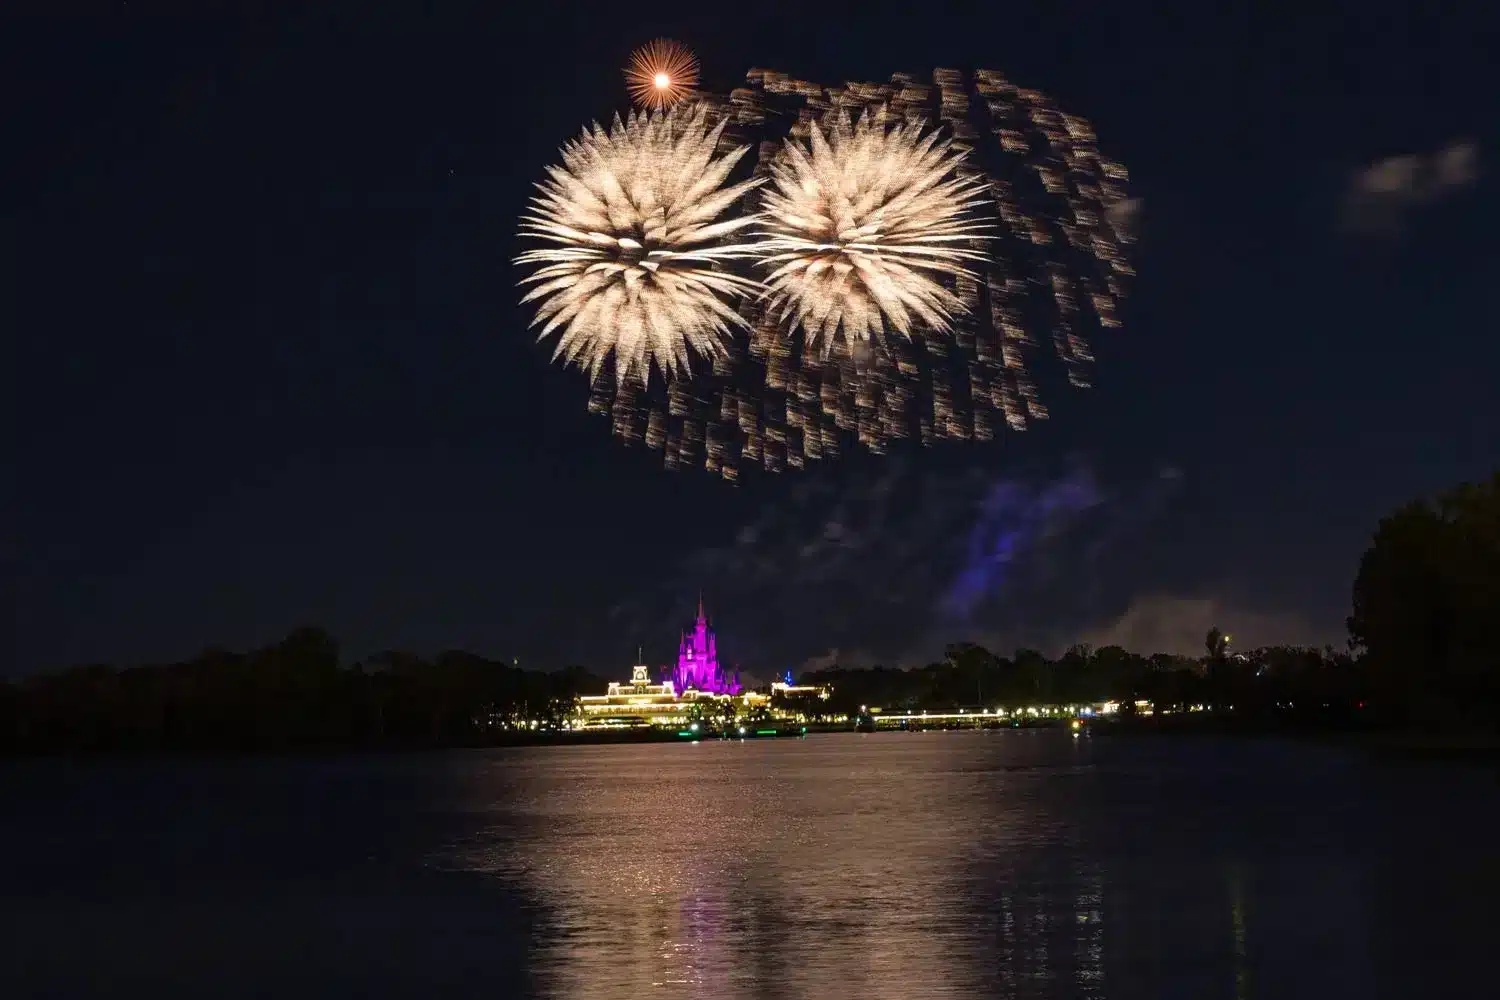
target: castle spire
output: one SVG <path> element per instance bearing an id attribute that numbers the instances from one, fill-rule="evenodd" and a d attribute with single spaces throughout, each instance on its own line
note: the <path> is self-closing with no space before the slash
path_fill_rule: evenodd
<path id="1" fill-rule="evenodd" d="M 698 607 L 697 616 L 700 620 L 704 618 L 703 595 L 701 588 L 698 600 Z"/>
<path id="2" fill-rule="evenodd" d="M 643 652 L 643 647 L 638 644 L 637 659 L 637 664 L 644 663 Z"/>

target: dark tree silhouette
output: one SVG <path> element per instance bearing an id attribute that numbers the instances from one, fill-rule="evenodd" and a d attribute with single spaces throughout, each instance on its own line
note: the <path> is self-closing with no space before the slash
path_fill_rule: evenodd
<path id="1" fill-rule="evenodd" d="M 117 669 L 94 665 L 34 676 L 14 685 L 0 684 L 0 750 L 27 752 L 227 752 L 482 745 L 504 739 L 505 723 L 533 719 L 554 725 L 569 714 L 578 694 L 603 690 L 604 682 L 577 668 L 553 674 L 524 670 L 462 652 L 445 653 L 431 661 L 410 653 L 392 652 L 343 668 L 335 640 L 322 629 L 302 626 L 274 645 L 242 654 L 211 647 L 188 662 Z"/>
<path id="2" fill-rule="evenodd" d="M 1353 589 L 1353 609 L 1348 621 L 1351 645 L 1366 652 L 1376 681 L 1380 709 L 1395 718 L 1433 724 L 1473 721 L 1500 708 L 1500 521 L 1500 476 L 1499 472 L 1486 483 L 1461 485 L 1430 502 L 1419 501 L 1405 505 L 1381 521 L 1361 562 Z"/>

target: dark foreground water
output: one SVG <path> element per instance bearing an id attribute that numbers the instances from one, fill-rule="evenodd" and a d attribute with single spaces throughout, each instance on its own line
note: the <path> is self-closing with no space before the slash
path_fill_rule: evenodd
<path id="1" fill-rule="evenodd" d="M 1500 780 L 1493 769 L 1371 762 L 1353 753 L 1298 744 L 1003 732 L 823 736 L 800 741 L 523 749 L 422 756 L 228 762 L 0 765 L 0 996 L 429 997 L 1005 997 L 1278 998 L 1479 996 L 1494 988 L 1494 907 L 1500 885 Z"/>

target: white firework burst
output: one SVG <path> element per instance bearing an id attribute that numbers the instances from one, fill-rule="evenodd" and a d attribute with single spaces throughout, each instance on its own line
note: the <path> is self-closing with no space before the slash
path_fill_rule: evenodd
<path id="1" fill-rule="evenodd" d="M 748 147 L 715 155 L 725 122 L 714 123 L 704 107 L 616 119 L 608 132 L 596 124 L 562 148 L 562 164 L 551 166 L 521 226 L 522 234 L 551 244 L 522 254 L 515 263 L 541 266 L 521 283 L 535 285 L 522 301 L 541 300 L 533 325 L 545 323 L 538 340 L 561 330 L 553 358 L 586 368 L 595 379 L 612 356 L 616 380 L 646 382 L 653 362 L 668 379 L 688 370 L 691 352 L 710 358 L 724 354 L 733 327 L 746 323 L 728 302 L 761 290 L 759 283 L 724 270 L 725 263 L 755 253 L 739 236 L 759 219 L 755 214 L 718 220 L 727 209 L 760 182 L 752 180 L 726 186 L 725 181 Z"/>
<path id="2" fill-rule="evenodd" d="M 867 110 L 853 122 L 841 112 L 810 128 L 810 147 L 789 139 L 771 167 L 772 183 L 763 190 L 763 212 L 768 227 L 756 247 L 763 265 L 772 268 L 765 282 L 774 315 L 829 353 L 840 331 L 850 346 L 862 341 L 881 341 L 891 328 L 909 339 L 918 327 L 945 333 L 966 306 L 941 280 L 969 273 L 965 263 L 989 260 L 975 245 L 989 227 L 975 215 L 987 186 L 984 176 L 959 172 L 965 154 L 914 121 L 891 122 L 884 108 Z"/>

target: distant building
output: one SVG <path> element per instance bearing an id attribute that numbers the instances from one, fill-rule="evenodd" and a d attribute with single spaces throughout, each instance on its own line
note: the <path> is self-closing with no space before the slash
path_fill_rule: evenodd
<path id="1" fill-rule="evenodd" d="M 693 631 L 682 633 L 676 667 L 662 667 L 662 681 L 654 683 L 639 651 L 630 682 L 609 682 L 606 694 L 579 697 L 580 724 L 584 728 L 623 728 L 647 726 L 678 727 L 691 724 L 708 709 L 721 715 L 726 711 L 731 715 L 770 709 L 770 694 L 743 691 L 739 674 L 723 672 L 718 661 L 716 637 L 705 615 L 701 595 Z M 790 695 L 809 694 L 827 699 L 826 688 L 792 687 L 778 682 L 772 688 Z"/>
<path id="2" fill-rule="evenodd" d="M 610 682 L 605 695 L 582 696 L 578 699 L 585 726 L 591 727 L 657 725 L 679 725 L 685 721 L 692 700 L 680 698 L 671 681 L 655 684 L 650 683 L 649 666 L 638 664 L 633 667 L 631 682 Z"/>
<path id="3" fill-rule="evenodd" d="M 771 695 L 781 695 L 787 697 L 808 696 L 815 697 L 826 701 L 830 697 L 832 688 L 828 686 L 806 685 L 795 685 L 788 682 L 779 681 L 771 683 Z"/>
<path id="4" fill-rule="evenodd" d="M 717 655 L 716 637 L 704 612 L 703 601 L 700 593 L 696 623 L 690 635 L 686 630 L 682 633 L 676 666 L 665 673 L 664 681 L 680 692 L 704 692 L 719 695 L 738 695 L 742 688 L 737 670 L 732 677 L 721 671 Z"/>

